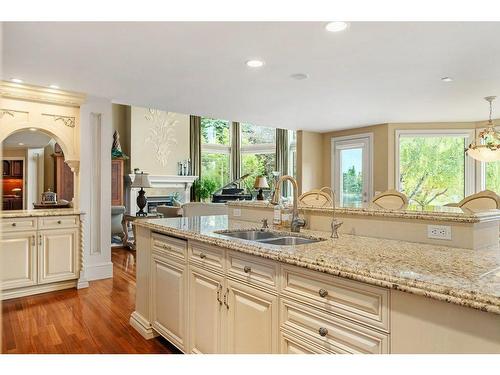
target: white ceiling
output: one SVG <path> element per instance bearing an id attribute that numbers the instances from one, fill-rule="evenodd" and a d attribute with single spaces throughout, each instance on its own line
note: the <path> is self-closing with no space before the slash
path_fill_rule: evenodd
<path id="1" fill-rule="evenodd" d="M 22 131 L 20 132 L 14 133 L 4 139 L 2 143 L 4 147 L 9 148 L 42 148 L 48 145 L 52 138 L 49 136 L 39 131 Z M 19 145 L 19 143 L 23 143 L 23 145 Z"/>
<path id="2" fill-rule="evenodd" d="M 355 22 L 344 32 L 329 34 L 319 22 L 247 23 L 197 22 L 171 23 L 4 23 L 4 79 L 19 77 L 30 83 L 44 85 L 58 83 L 61 88 L 109 98 L 116 102 L 285 128 L 325 131 L 388 122 L 474 121 L 486 119 L 488 111 L 487 103 L 481 98 L 488 95 L 500 95 L 500 23 L 475 23 Z M 262 58 L 266 64 L 260 69 L 248 69 L 244 62 L 251 58 Z M 310 79 L 294 80 L 289 77 L 296 73 L 307 73 Z M 441 82 L 440 77 L 450 76 L 456 79 L 450 83 Z"/>

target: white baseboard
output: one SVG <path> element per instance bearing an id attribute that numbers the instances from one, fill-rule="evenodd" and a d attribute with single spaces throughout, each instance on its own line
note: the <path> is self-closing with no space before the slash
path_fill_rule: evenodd
<path id="1" fill-rule="evenodd" d="M 147 320 L 140 314 L 136 310 L 131 314 L 129 322 L 132 327 L 141 334 L 144 338 L 148 340 L 160 335 L 157 332 L 153 330 L 149 321 Z"/>
<path id="2" fill-rule="evenodd" d="M 107 262 L 105 263 L 87 265 L 85 269 L 85 276 L 86 280 L 90 281 L 95 280 L 111 278 L 113 277 L 113 266 L 112 262 Z"/>
<path id="3" fill-rule="evenodd" d="M 44 284 L 25 287 L 8 290 L 2 292 L 1 299 L 6 300 L 14 298 L 23 297 L 38 294 L 50 292 L 57 291 L 65 289 L 75 288 L 77 284 L 77 280 L 69 280 L 69 281 L 50 283 L 52 284 Z"/>

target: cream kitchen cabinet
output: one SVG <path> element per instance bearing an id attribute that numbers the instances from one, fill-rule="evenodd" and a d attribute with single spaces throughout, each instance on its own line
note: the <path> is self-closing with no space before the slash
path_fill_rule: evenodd
<path id="1" fill-rule="evenodd" d="M 4 233 L 0 242 L 1 255 L 1 274 L 2 276 L 1 289 L 5 291 L 10 289 L 37 285 L 37 269 L 36 265 L 37 253 L 36 239 L 37 235 L 37 231 L 25 231 L 27 232 L 9 233 Z"/>
<path id="2" fill-rule="evenodd" d="M 259 289 L 231 279 L 227 279 L 226 297 L 227 319 L 227 343 L 226 352 L 237 354 L 266 354 L 279 353 L 278 340 L 278 307 L 278 296 L 269 292 Z"/>
<path id="3" fill-rule="evenodd" d="M 38 284 L 44 284 L 74 279 L 78 278 L 78 228 L 68 228 L 66 229 L 55 229 L 40 231 L 39 235 L 39 246 L 38 251 L 39 255 L 38 262 Z"/>
<path id="4" fill-rule="evenodd" d="M 196 266 L 191 266 L 189 274 L 189 312 L 190 352 L 198 354 L 220 353 L 224 352 L 223 346 L 225 342 L 224 338 L 225 328 L 226 305 L 224 303 L 224 275 L 213 272 L 210 272 Z"/>
<path id="5" fill-rule="evenodd" d="M 153 257 L 151 273 L 152 277 L 152 326 L 156 330 L 182 351 L 186 351 L 186 333 L 187 329 L 186 325 L 187 301 L 186 265 L 172 261 L 167 258 L 155 254 Z"/>
<path id="6" fill-rule="evenodd" d="M 1 287 L 2 291 L 2 299 L 6 299 L 57 290 L 75 287 L 79 278 L 81 246 L 79 236 L 79 225 L 80 221 L 78 215 L 68 216 L 40 217 L 36 218 L 16 218 L 2 219 L 1 259 L 2 273 Z"/>

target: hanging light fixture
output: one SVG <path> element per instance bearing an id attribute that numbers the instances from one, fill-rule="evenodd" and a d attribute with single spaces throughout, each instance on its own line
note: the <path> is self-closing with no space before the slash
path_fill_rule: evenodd
<path id="1" fill-rule="evenodd" d="M 489 120 L 486 128 L 480 132 L 477 139 L 472 143 L 468 147 L 465 151 L 467 155 L 478 161 L 487 162 L 496 161 L 500 160 L 500 134 L 495 129 L 492 120 L 492 103 L 496 96 L 490 96 L 483 98 L 489 102 L 490 109 L 489 116 Z"/>

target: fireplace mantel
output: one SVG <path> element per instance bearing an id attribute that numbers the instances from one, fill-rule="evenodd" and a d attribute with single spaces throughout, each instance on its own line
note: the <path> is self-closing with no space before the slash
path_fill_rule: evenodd
<path id="1" fill-rule="evenodd" d="M 168 175 L 148 175 L 151 183 L 151 188 L 175 188 L 184 190 L 184 202 L 190 202 L 190 190 L 192 185 L 198 178 L 198 176 L 190 176 Z M 140 188 L 130 188 L 131 190 L 129 205 L 131 213 L 137 211 L 136 199 Z M 135 174 L 129 174 L 128 177 L 129 183 L 132 184 L 135 178 Z"/>

